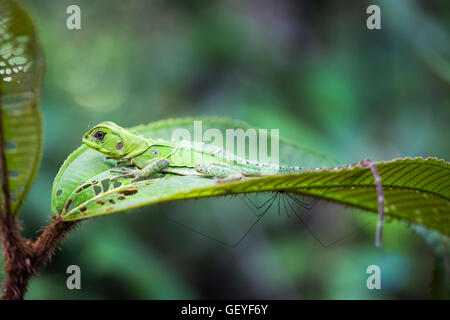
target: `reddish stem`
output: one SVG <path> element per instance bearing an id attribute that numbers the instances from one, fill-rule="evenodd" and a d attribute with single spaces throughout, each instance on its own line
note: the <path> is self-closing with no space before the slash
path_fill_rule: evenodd
<path id="1" fill-rule="evenodd" d="M 17 218 L 9 214 L 5 215 L 0 213 L 0 231 L 2 238 L 2 246 L 5 257 L 4 268 L 7 274 L 1 299 L 8 300 L 12 300 L 23 299 L 26 293 L 29 281 L 33 277 L 37 275 L 39 268 L 43 267 L 51 258 L 55 250 L 60 244 L 66 234 L 74 228 L 77 222 L 64 222 L 61 217 L 55 218 L 44 230 L 40 237 L 34 243 L 24 240 L 20 235 L 20 227 Z"/>

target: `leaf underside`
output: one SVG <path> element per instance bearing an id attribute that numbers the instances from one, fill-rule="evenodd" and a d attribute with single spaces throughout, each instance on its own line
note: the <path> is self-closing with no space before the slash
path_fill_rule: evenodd
<path id="1" fill-rule="evenodd" d="M 34 178 L 40 161 L 42 136 L 41 119 L 38 107 L 39 95 L 44 69 L 44 58 L 36 34 L 34 25 L 26 12 L 12 0 L 0 0 L 0 91 L 1 125 L 0 129 L 1 141 L 0 160 L 2 164 L 2 179 L 7 180 L 7 188 L 5 183 L 0 194 L 0 199 L 2 207 L 14 214 L 18 213 Z"/>
<path id="2" fill-rule="evenodd" d="M 115 175 L 108 171 L 116 166 L 116 160 L 105 160 L 105 155 L 83 146 L 74 151 L 64 163 L 55 179 L 52 194 L 52 209 L 55 214 L 61 214 L 65 220 L 79 220 L 167 201 L 247 193 L 286 191 L 293 192 L 360 208 L 377 213 L 377 197 L 373 175 L 369 169 L 359 166 L 333 168 L 334 162 L 304 147 L 280 140 L 280 164 L 294 164 L 309 167 L 319 167 L 323 169 L 287 174 L 249 178 L 243 180 L 217 184 L 214 179 L 195 176 L 179 176 L 168 174 L 151 179 L 131 183 L 131 179 L 122 179 L 119 183 L 110 181 Z M 377 167 L 382 178 L 385 196 L 385 211 L 388 216 L 437 230 L 446 235 L 450 235 L 450 163 L 432 158 L 406 158 L 377 163 Z M 177 128 L 185 128 L 192 131 L 193 118 L 161 121 L 133 128 L 145 136 L 169 139 L 171 130 Z M 218 118 L 202 118 L 203 130 L 214 128 L 224 131 L 228 128 L 238 128 L 247 129 L 248 125 L 242 122 Z"/>

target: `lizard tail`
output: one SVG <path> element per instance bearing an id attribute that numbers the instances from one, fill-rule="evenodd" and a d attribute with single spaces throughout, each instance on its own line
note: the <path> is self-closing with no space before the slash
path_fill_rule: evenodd
<path id="1" fill-rule="evenodd" d="M 304 171 L 309 169 L 309 168 L 298 166 L 279 166 L 278 169 L 278 173 L 286 173 L 299 172 Z"/>
<path id="2" fill-rule="evenodd" d="M 307 171 L 313 171 L 320 170 L 320 168 L 314 168 L 298 166 L 289 166 L 263 165 L 259 165 L 260 172 L 259 173 L 263 175 L 268 174 L 268 175 L 272 174 L 283 173 L 291 173 Z"/>

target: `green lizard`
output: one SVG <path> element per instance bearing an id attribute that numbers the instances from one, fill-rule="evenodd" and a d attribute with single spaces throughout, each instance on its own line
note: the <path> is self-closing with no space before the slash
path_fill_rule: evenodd
<path id="1" fill-rule="evenodd" d="M 222 148 L 214 145 L 188 141 L 174 142 L 161 139 L 146 138 L 136 132 L 125 129 L 112 122 L 102 122 L 87 132 L 83 137 L 82 141 L 88 146 L 116 160 L 128 162 L 138 169 L 123 167 L 119 170 L 110 170 L 110 172 L 121 174 L 113 179 L 128 178 L 133 178 L 132 182 L 150 177 L 156 173 L 173 173 L 181 175 L 199 175 L 216 178 L 219 182 L 223 182 L 258 176 L 298 172 L 306 170 L 320 170 L 320 168 L 306 168 L 298 166 L 282 166 L 271 164 L 264 164 L 244 159 L 228 152 Z M 360 165 L 370 168 L 373 174 L 376 185 L 379 217 L 377 226 L 376 243 L 378 248 L 381 244 L 384 210 L 384 198 L 381 178 L 374 163 L 369 158 L 350 166 Z"/>
<path id="2" fill-rule="evenodd" d="M 222 148 L 214 145 L 188 141 L 172 142 L 161 139 L 153 139 L 144 137 L 136 133 L 123 128 L 112 122 L 102 122 L 87 132 L 82 139 L 84 144 L 117 160 L 128 161 L 138 169 L 132 169 L 124 167 L 119 170 L 111 170 L 111 172 L 123 174 L 114 179 L 133 177 L 133 182 L 139 179 L 145 179 L 159 172 L 174 173 L 182 175 L 202 175 L 216 178 L 223 181 L 238 180 L 245 177 L 267 175 L 302 171 L 306 168 L 295 166 L 281 166 L 270 164 L 264 164 L 246 160 L 228 152 Z"/>

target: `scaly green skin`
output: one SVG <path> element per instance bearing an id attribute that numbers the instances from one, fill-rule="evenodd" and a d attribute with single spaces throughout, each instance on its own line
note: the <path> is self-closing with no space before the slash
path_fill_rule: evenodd
<path id="1" fill-rule="evenodd" d="M 102 122 L 86 133 L 82 140 L 86 145 L 115 159 L 128 162 L 137 167 L 137 171 L 126 167 L 119 170 L 112 170 L 111 172 L 123 174 L 114 179 L 133 177 L 134 181 L 138 179 L 145 179 L 158 172 L 166 172 L 184 175 L 202 175 L 227 180 L 235 180 L 250 176 L 256 176 L 303 171 L 306 168 L 294 166 L 283 166 L 263 164 L 246 160 L 227 152 L 222 148 L 209 144 L 183 141 L 179 142 L 171 142 L 160 139 L 150 139 L 123 128 L 112 122 Z"/>
<path id="2" fill-rule="evenodd" d="M 111 170 L 111 172 L 122 174 L 114 179 L 133 177 L 133 181 L 147 178 L 158 172 L 166 172 L 184 175 L 202 175 L 217 178 L 223 181 L 237 180 L 250 176 L 257 176 L 296 172 L 306 170 L 307 168 L 292 166 L 281 166 L 257 163 L 240 158 L 214 145 L 182 141 L 177 143 L 159 139 L 149 139 L 121 127 L 112 122 L 102 122 L 86 133 L 83 138 L 83 142 L 90 147 L 118 160 L 126 161 L 137 167 L 137 170 L 124 167 L 120 170 Z M 384 197 L 381 179 L 375 164 L 370 159 L 365 159 L 356 164 L 370 168 L 373 174 L 377 190 L 379 218 L 377 227 L 376 242 L 377 247 L 381 247 L 384 210 Z"/>

